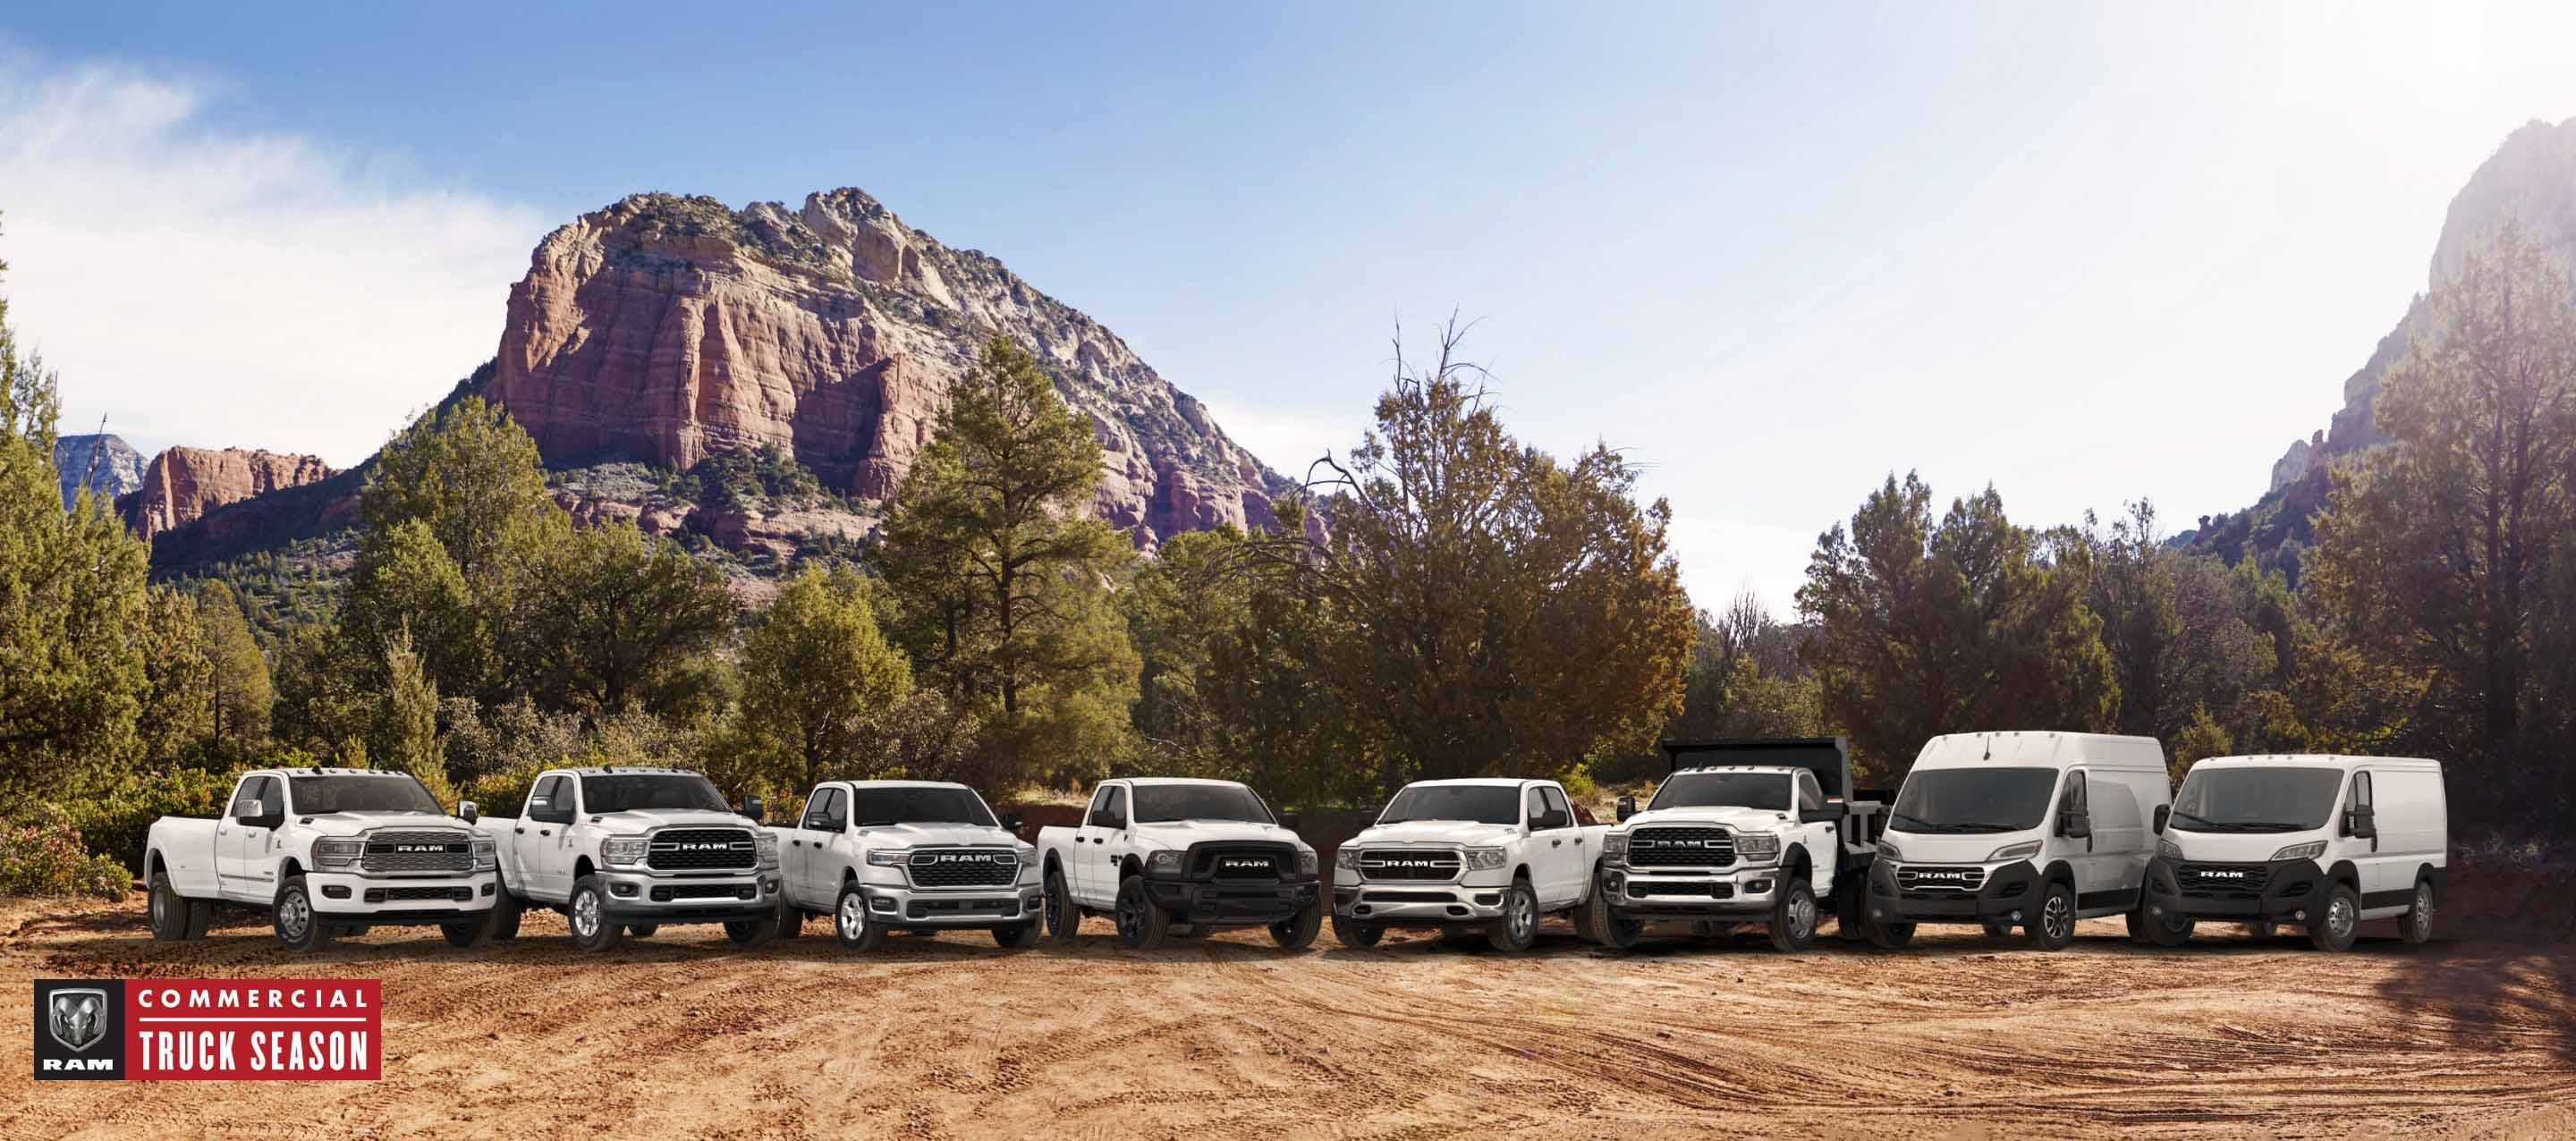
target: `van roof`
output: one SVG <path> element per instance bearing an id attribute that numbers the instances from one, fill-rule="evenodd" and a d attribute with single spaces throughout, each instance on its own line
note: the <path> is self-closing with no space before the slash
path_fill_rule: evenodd
<path id="1" fill-rule="evenodd" d="M 2204 765 L 2221 768 L 2271 766 L 2311 766 L 2325 768 L 2348 769 L 2365 765 L 2392 770 L 2417 770 L 2441 772 L 2442 762 L 2423 758 L 2381 757 L 2335 754 L 2272 754 L 2268 755 L 2240 755 L 2206 758 L 2192 765 L 2195 769 Z"/>
<path id="2" fill-rule="evenodd" d="M 1928 740 L 1914 762 L 1915 769 L 2014 765 L 2064 769 L 2080 763 L 2097 768 L 2165 771 L 2165 756 L 2159 741 L 2150 737 L 2047 731 L 2005 731 L 1942 735 Z"/>
<path id="3" fill-rule="evenodd" d="M 1677 770 L 1674 774 L 1715 772 L 1738 773 L 1791 776 L 1806 770 L 1797 767 L 1742 765 L 1712 765 L 1708 766 L 1693 766 Z"/>

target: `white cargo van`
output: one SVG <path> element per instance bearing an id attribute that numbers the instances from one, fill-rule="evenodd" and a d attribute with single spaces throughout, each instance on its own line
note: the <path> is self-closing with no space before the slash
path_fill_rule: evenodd
<path id="1" fill-rule="evenodd" d="M 1918 923 L 1978 923 L 1994 936 L 2022 927 L 2031 947 L 2053 951 L 2069 945 L 2077 919 L 2127 914 L 2133 938 L 2150 938 L 2140 909 L 2144 876 L 2171 801 L 2163 750 L 2153 738 L 2057 732 L 1990 732 L 1939 736 L 1926 743 L 1905 780 L 1878 843 L 1868 902 L 1872 941 L 1890 949 L 1906 945 Z"/>
<path id="2" fill-rule="evenodd" d="M 2433 760 L 2331 755 L 2222 757 L 2198 761 L 2187 776 L 2149 872 L 2149 910 L 2161 929 L 2179 925 L 2181 943 L 2197 920 L 2241 922 L 2266 935 L 2276 924 L 2302 925 L 2320 950 L 2349 949 L 2361 920 L 2396 917 L 2404 941 L 2418 945 L 2430 937 L 2434 914 L 2447 888 L 2447 808 L 2442 766 Z"/>

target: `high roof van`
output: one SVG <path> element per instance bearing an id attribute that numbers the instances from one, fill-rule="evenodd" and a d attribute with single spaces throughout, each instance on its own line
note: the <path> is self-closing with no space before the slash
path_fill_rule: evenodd
<path id="1" fill-rule="evenodd" d="M 2302 926 L 2319 949 L 2349 949 L 2360 921 L 2394 917 L 2407 944 L 2425 942 L 2447 887 L 2447 809 L 2442 765 L 2434 760 L 2328 755 L 2211 757 L 2192 766 L 2149 871 L 2149 910 L 2162 929 L 2180 923 L 2182 941 L 2199 920 L 2243 922 L 2262 933 L 2281 923 Z"/>
<path id="2" fill-rule="evenodd" d="M 1927 741 L 1904 781 L 1878 846 L 1868 900 L 1871 936 L 1881 948 L 1902 947 L 1921 923 L 1979 924 L 1994 937 L 2020 928 L 2030 947 L 2054 951 L 2069 945 L 2078 919 L 2125 914 L 2133 937 L 2147 938 L 2145 918 L 2139 914 L 2145 870 L 2172 799 L 2163 750 L 2153 738 L 2058 732 L 1994 732 L 1945 735 Z"/>

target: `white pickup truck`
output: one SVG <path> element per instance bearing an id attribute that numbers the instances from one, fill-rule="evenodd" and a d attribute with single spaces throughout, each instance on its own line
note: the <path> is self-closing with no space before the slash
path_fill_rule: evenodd
<path id="1" fill-rule="evenodd" d="M 1265 925 L 1280 948 L 1297 951 L 1313 943 L 1322 919 L 1317 853 L 1294 833 L 1295 816 L 1277 817 L 1251 788 L 1236 782 L 1177 778 L 1135 778 L 1101 782 L 1079 826 L 1041 828 L 1037 846 L 1044 886 L 1044 912 L 1048 937 L 1060 943 L 1074 939 L 1084 915 L 1111 914 L 1122 944 L 1137 951 L 1158 947 L 1168 935 L 1202 936 L 1224 927 Z"/>
<path id="2" fill-rule="evenodd" d="M 451 945 L 478 946 L 488 938 L 496 891 L 494 847 L 472 831 L 473 805 L 466 804 L 451 818 L 418 780 L 404 773 L 335 768 L 255 770 L 240 776 L 221 819 L 162 817 L 149 826 L 144 857 L 152 938 L 167 941 L 202 938 L 218 903 L 268 912 L 280 944 L 300 952 L 377 924 L 438 925 Z"/>
<path id="3" fill-rule="evenodd" d="M 620 765 L 547 770 L 534 782 L 520 818 L 484 818 L 478 825 L 496 843 L 504 896 L 496 908 L 494 938 L 515 938 L 522 908 L 532 905 L 562 911 L 576 946 L 596 952 L 613 948 L 627 935 L 649 936 L 665 923 L 722 923 L 734 944 L 757 947 L 775 938 L 781 928 L 780 864 L 776 838 L 757 824 L 763 809 L 757 797 L 746 798 L 738 813 L 703 775 L 669 769 Z"/>
<path id="4" fill-rule="evenodd" d="M 1337 939 L 1348 947 L 1373 947 L 1390 927 L 1478 931 L 1497 949 L 1519 951 L 1532 945 L 1541 915 L 1566 912 L 1581 921 L 1592 892 L 1606 826 L 1578 824 L 1563 787 L 1551 780 L 1469 779 L 1416 782 L 1400 790 L 1373 824 L 1339 848 L 1334 871 L 1333 926 Z"/>
<path id="5" fill-rule="evenodd" d="M 1604 864 L 1588 927 L 1601 944 L 1623 949 L 1635 946 L 1647 921 L 1688 921 L 1701 934 L 1722 933 L 1741 923 L 1762 923 L 1775 949 L 1795 952 L 1811 946 L 1823 907 L 1838 911 L 1844 939 L 1862 938 L 1863 905 L 1884 803 L 1854 797 L 1846 751 L 1839 738 L 1664 742 L 1673 770 L 1641 813 L 1631 796 L 1620 799 L 1620 824 L 1606 836 Z"/>
<path id="6" fill-rule="evenodd" d="M 1040 895 L 1035 848 L 1016 839 L 1017 817 L 997 816 L 977 793 L 961 783 L 890 781 L 827 781 L 812 790 L 797 826 L 773 830 L 783 849 L 788 935 L 809 915 L 830 915 L 838 941 L 849 951 L 878 950 L 891 930 L 989 929 L 1000 947 L 1025 950 L 1037 943 Z"/>

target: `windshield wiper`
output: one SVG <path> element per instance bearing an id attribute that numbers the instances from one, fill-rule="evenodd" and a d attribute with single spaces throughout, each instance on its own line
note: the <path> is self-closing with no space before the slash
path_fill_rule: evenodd
<path id="1" fill-rule="evenodd" d="M 1961 828 L 1939 824 L 1903 813 L 1892 813 L 1891 824 L 1902 824 L 1907 821 L 1911 821 L 1913 826 L 1906 830 L 1937 834 L 1945 834 L 1963 831 Z"/>
<path id="2" fill-rule="evenodd" d="M 2021 826 L 1988 822 L 1971 822 L 1955 825 L 1953 830 L 1964 833 L 1983 834 L 2016 831 L 2021 830 Z"/>

